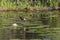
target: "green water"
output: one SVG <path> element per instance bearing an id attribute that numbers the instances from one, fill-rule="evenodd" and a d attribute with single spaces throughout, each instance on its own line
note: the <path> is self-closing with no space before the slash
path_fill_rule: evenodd
<path id="1" fill-rule="evenodd" d="M 24 12 L 13 12 L 13 11 L 10 11 L 10 12 L 0 12 L 0 39 L 5 40 L 1 38 L 5 38 L 7 40 L 9 38 L 7 37 L 8 36 L 7 33 L 5 31 L 1 31 L 5 29 L 13 29 L 13 30 L 16 29 L 19 26 L 20 27 L 20 26 L 23 26 L 27 28 L 28 27 L 29 28 L 30 27 L 29 32 L 36 32 L 36 33 L 41 33 L 41 34 L 39 34 L 40 36 L 48 36 L 48 37 L 51 37 L 53 40 L 60 40 L 60 29 L 59 29 L 60 28 L 60 19 L 59 18 L 60 15 L 59 15 L 59 11 L 52 11 L 52 12 L 26 12 L 25 14 Z M 45 26 L 44 22 L 41 21 L 41 18 L 44 18 L 47 19 L 48 21 L 45 21 L 47 22 Z M 21 21 L 19 17 L 21 16 L 27 19 L 27 21 Z M 12 24 L 17 23 L 18 25 L 17 27 L 12 26 Z M 31 20 L 31 21 L 28 21 L 28 20 Z M 21 25 L 21 24 L 23 24 Z M 46 28 L 45 28 L 46 27 Z M 4 34 L 4 35 L 3 35 Z M 4 36 L 5 35 L 5 36 Z"/>

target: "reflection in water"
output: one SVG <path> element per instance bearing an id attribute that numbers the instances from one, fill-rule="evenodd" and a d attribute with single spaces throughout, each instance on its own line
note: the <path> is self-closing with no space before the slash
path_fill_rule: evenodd
<path id="1" fill-rule="evenodd" d="M 58 36 L 60 37 L 60 34 L 56 33 L 55 31 L 59 31 L 58 29 L 53 29 L 53 28 L 58 28 L 57 25 L 60 25 L 57 23 L 59 20 L 57 20 L 58 18 L 55 16 L 54 15 L 57 15 L 57 12 L 54 11 L 49 14 L 49 12 L 39 12 L 39 13 L 35 12 L 33 13 L 32 11 L 31 13 L 28 12 L 28 13 L 22 13 L 22 12 L 12 12 L 12 11 L 11 12 L 0 12 L 0 23 L 1 25 L 0 26 L 1 26 L 1 30 L 0 31 L 1 34 L 0 35 L 2 36 L 0 38 L 1 40 L 4 40 L 4 39 L 8 40 L 8 39 L 23 39 L 23 38 L 29 40 L 30 39 L 32 40 L 32 39 L 36 39 L 38 40 L 41 39 L 41 40 L 55 40 L 55 37 L 56 37 L 56 40 Z M 24 28 L 26 28 L 27 30 L 24 31 Z M 45 25 L 49 25 L 49 27 Z M 14 28 L 16 26 L 16 28 Z M 52 28 L 51 30 L 50 28 Z M 22 16 L 20 17 L 20 16 Z M 25 18 L 27 18 L 25 19 Z M 12 25 L 13 24 L 13 26 Z M 56 24 L 54 25 L 54 24 Z M 11 25 L 9 26 L 9 25 Z M 57 36 L 57 35 L 59 35 Z M 3 38 L 5 38 L 3 39 Z M 31 16 L 32 15 L 32 16 Z M 57 21 L 57 22 L 56 22 Z M 14 27 L 13 27 L 14 26 Z M 54 33 L 53 32 L 54 32 Z M 58 39 L 59 40 L 59 39 Z"/>

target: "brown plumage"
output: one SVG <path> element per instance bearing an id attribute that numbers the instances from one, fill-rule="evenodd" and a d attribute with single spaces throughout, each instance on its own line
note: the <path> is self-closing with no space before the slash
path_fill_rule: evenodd
<path id="1" fill-rule="evenodd" d="M 25 18 L 20 16 L 19 19 L 20 17 L 21 21 L 25 21 L 27 19 Z"/>
<path id="2" fill-rule="evenodd" d="M 22 17 L 18 17 L 22 20 L 24 20 L 24 18 Z"/>

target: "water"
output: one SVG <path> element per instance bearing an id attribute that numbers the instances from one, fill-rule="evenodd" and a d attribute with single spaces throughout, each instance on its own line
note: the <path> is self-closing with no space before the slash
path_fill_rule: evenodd
<path id="1" fill-rule="evenodd" d="M 33 36 L 32 38 L 35 36 L 35 33 L 40 33 L 38 34 L 39 35 L 38 38 L 36 40 L 40 40 L 38 39 L 39 38 L 39 36 L 42 36 L 40 37 L 41 40 L 48 40 L 48 37 L 51 38 L 49 40 L 55 40 L 56 39 L 56 40 L 59 40 L 60 39 L 60 29 L 57 29 L 57 28 L 60 28 L 60 20 L 59 20 L 59 17 L 60 15 L 59 15 L 59 11 L 52 11 L 52 12 L 27 12 L 27 13 L 24 13 L 24 12 L 13 12 L 13 11 L 10 11 L 10 12 L 0 12 L 0 38 L 1 40 L 8 40 L 8 39 L 12 39 L 12 34 L 14 39 L 15 38 L 16 39 L 16 36 L 15 35 L 16 35 L 16 31 L 15 32 L 13 31 L 13 34 L 12 31 L 8 31 L 8 30 L 17 30 L 17 29 L 21 31 L 23 26 L 24 27 L 29 30 L 26 30 L 27 32 L 31 33 L 32 36 Z M 22 20 L 19 18 L 20 16 L 27 19 L 25 21 L 24 20 Z M 12 26 L 12 24 L 16 23 L 16 24 L 18 24 L 18 26 Z M 24 35 L 24 32 L 23 33 L 22 36 L 25 38 L 27 36 L 25 36 L 26 34 Z M 47 36 L 47 39 L 44 39 Z M 32 35 L 33 32 L 34 34 Z M 19 35 L 18 33 L 17 35 Z M 48 25 L 48 26 L 45 26 Z M 55 28 L 55 29 L 54 28 Z M 29 35 L 29 34 L 28 34 Z M 24 37 L 25 36 L 25 37 Z M 18 38 L 19 39 L 19 38 Z M 30 39 L 31 40 L 31 39 Z M 33 39 L 32 39 L 33 40 Z M 35 39 L 34 40 L 35 40 Z"/>

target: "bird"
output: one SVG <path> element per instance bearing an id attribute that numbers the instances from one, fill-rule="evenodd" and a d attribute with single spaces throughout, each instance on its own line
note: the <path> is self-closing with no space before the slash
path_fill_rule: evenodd
<path id="1" fill-rule="evenodd" d="M 21 17 L 19 17 L 21 21 L 23 21 L 28 20 L 26 18 L 19 16 Z"/>
<path id="2" fill-rule="evenodd" d="M 15 23 L 11 24 L 14 26 L 19 26 Z"/>

